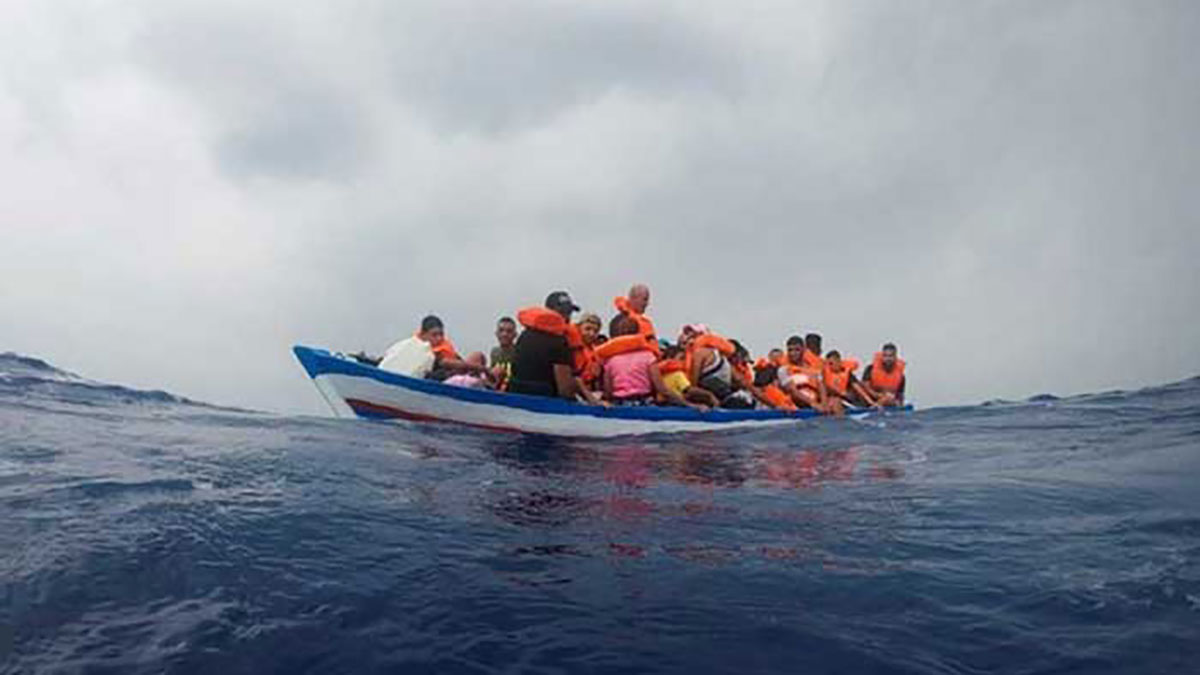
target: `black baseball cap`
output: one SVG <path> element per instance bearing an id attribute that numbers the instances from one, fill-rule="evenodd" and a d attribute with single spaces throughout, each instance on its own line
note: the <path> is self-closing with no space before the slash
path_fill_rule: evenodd
<path id="1" fill-rule="evenodd" d="M 545 301 L 545 307 L 560 312 L 564 310 L 579 311 L 580 307 L 573 302 L 569 294 L 565 291 L 556 291 L 549 294 Z"/>

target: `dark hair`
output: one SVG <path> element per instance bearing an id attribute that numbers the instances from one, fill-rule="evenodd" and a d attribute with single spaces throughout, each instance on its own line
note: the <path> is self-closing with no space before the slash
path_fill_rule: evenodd
<path id="1" fill-rule="evenodd" d="M 820 335 L 815 333 L 809 333 L 805 335 L 805 342 L 806 346 L 811 347 L 818 345 L 820 345 L 822 339 Z"/>
<path id="2" fill-rule="evenodd" d="M 841 356 L 839 351 L 837 350 L 831 350 L 826 353 L 826 357 L 830 358 L 835 357 L 840 358 Z"/>
<path id="3" fill-rule="evenodd" d="M 637 334 L 639 330 L 639 326 L 636 320 L 628 316 L 622 314 L 614 318 L 611 324 L 610 331 L 614 337 Z"/>
<path id="4" fill-rule="evenodd" d="M 804 339 L 797 335 L 793 335 L 788 338 L 786 342 L 786 346 L 790 347 L 794 345 L 804 345 Z"/>
<path id="5" fill-rule="evenodd" d="M 881 351 L 889 351 L 896 352 L 898 347 L 893 343 L 889 342 L 884 344 L 881 349 Z"/>
<path id="6" fill-rule="evenodd" d="M 731 339 L 730 342 L 734 346 L 735 356 L 743 360 L 748 360 L 750 355 L 747 349 L 736 339 Z"/>
<path id="7" fill-rule="evenodd" d="M 684 353 L 683 348 L 677 345 L 671 345 L 664 348 L 662 355 L 664 359 L 673 358 Z"/>
<path id="8" fill-rule="evenodd" d="M 420 328 L 421 332 L 426 332 L 437 329 L 444 329 L 444 325 L 441 319 L 435 315 L 428 315 L 422 319 Z"/>
<path id="9" fill-rule="evenodd" d="M 504 324 L 512 324 L 515 328 L 516 322 L 512 317 L 508 316 L 503 316 L 497 321 L 497 325 Z"/>

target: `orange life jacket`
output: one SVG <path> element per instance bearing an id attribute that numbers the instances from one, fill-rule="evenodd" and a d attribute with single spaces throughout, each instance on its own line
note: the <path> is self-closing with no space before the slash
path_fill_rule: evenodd
<path id="1" fill-rule="evenodd" d="M 667 375 L 671 373 L 685 371 L 685 363 L 677 359 L 669 359 L 658 362 L 661 375 Z"/>
<path id="2" fill-rule="evenodd" d="M 800 386 L 818 391 L 818 387 L 817 378 L 820 377 L 823 367 L 823 360 L 822 367 L 813 368 L 807 361 L 801 365 L 796 365 L 785 359 L 782 367 L 786 368 L 789 375 L 802 374 L 808 376 L 808 381 Z"/>
<path id="3" fill-rule="evenodd" d="M 614 300 L 614 306 L 619 312 L 632 318 L 637 322 L 639 334 L 646 336 L 655 337 L 655 330 L 652 321 L 643 314 L 634 310 L 628 298 L 624 296 L 617 296 Z"/>
<path id="4" fill-rule="evenodd" d="M 640 334 L 627 335 L 611 338 L 593 350 L 596 357 L 601 360 L 605 360 L 619 354 L 635 351 L 647 350 L 658 356 L 661 351 L 657 343 L 648 336 Z"/>
<path id="5" fill-rule="evenodd" d="M 437 359 L 448 359 L 462 360 L 453 344 L 448 338 L 444 337 L 441 343 L 436 346 L 430 345 L 431 350 Z M 421 339 L 419 331 L 413 334 L 417 339 Z"/>
<path id="6" fill-rule="evenodd" d="M 824 367 L 824 360 L 819 356 L 806 348 L 803 354 L 804 365 L 813 369 L 822 370 Z"/>
<path id="7" fill-rule="evenodd" d="M 775 384 L 768 384 L 762 391 L 764 396 L 775 409 L 790 410 L 797 410 L 797 406 L 786 393 Z"/>
<path id="8" fill-rule="evenodd" d="M 518 311 L 517 316 L 518 321 L 523 327 L 554 335 L 563 335 L 567 333 L 568 322 L 561 314 L 545 308 L 536 306 L 522 309 Z"/>
<path id="9" fill-rule="evenodd" d="M 874 389 L 894 393 L 898 392 L 903 381 L 905 368 L 905 361 L 897 358 L 892 372 L 885 371 L 882 364 L 883 354 L 879 352 L 874 355 L 869 381 L 870 386 Z"/>
<path id="10" fill-rule="evenodd" d="M 842 360 L 842 370 L 838 372 L 834 372 L 826 363 L 823 369 L 823 377 L 826 387 L 830 390 L 840 395 L 844 396 L 847 392 L 849 388 L 850 377 L 857 368 L 859 364 L 857 360 L 849 357 Z"/>
<path id="11" fill-rule="evenodd" d="M 714 349 L 723 355 L 728 358 L 736 351 L 733 345 L 725 338 L 717 334 L 711 332 L 702 334 L 696 337 L 689 343 L 686 354 L 685 361 L 686 373 L 691 373 L 694 360 L 694 355 L 695 351 L 701 348 L 709 348 Z"/>
<path id="12" fill-rule="evenodd" d="M 731 364 L 735 370 L 741 374 L 745 382 L 746 382 L 752 385 L 754 381 L 754 374 L 749 364 L 745 363 L 741 363 L 736 365 Z"/>

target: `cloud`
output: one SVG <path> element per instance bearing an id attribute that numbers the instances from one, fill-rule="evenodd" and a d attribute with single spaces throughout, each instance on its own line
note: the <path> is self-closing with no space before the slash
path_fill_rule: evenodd
<path id="1" fill-rule="evenodd" d="M 318 402 L 286 351 L 291 342 L 380 350 L 429 310 L 444 315 L 460 347 L 483 348 L 495 318 L 562 286 L 601 312 L 634 280 L 652 284 L 653 314 L 665 331 L 704 320 L 762 351 L 796 331 L 820 330 L 830 345 L 866 358 L 884 339 L 898 342 L 912 365 L 914 392 L 926 404 L 1136 385 L 1196 374 L 1199 227 L 1192 180 L 1200 165 L 1200 67 L 1189 57 L 1200 14 L 1190 3 L 765 4 L 735 9 L 720 2 L 360 2 L 346 6 L 300 3 L 143 2 L 98 11 L 92 3 L 22 3 L 3 29 L 0 68 L 0 224 L 7 243 L 0 258 L 0 343 L 97 377 L 173 390 L 202 399 L 275 409 L 317 410 Z"/>

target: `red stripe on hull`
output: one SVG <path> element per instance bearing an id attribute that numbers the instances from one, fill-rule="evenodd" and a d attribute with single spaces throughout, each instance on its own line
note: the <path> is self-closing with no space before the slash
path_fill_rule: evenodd
<path id="1" fill-rule="evenodd" d="M 414 422 L 452 423 L 486 430 L 513 433 L 524 433 L 519 429 L 508 427 L 464 422 L 415 413 L 389 406 L 373 403 L 359 399 L 348 398 L 344 401 L 357 413 L 361 412 L 368 412 Z"/>

